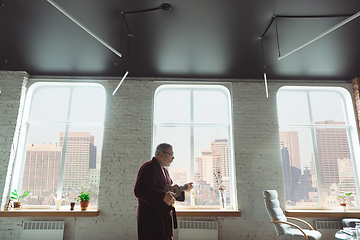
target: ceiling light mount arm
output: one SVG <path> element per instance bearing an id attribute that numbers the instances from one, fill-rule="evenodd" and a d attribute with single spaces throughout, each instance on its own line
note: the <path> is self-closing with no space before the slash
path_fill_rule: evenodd
<path id="1" fill-rule="evenodd" d="M 142 13 L 152 11 L 159 10 L 170 11 L 171 9 L 171 5 L 167 3 L 163 3 L 158 7 L 149 9 L 134 11 L 121 12 L 121 14 L 123 17 L 128 34 L 128 36 L 131 36 L 130 30 L 127 23 L 125 16 L 127 14 Z"/>
<path id="2" fill-rule="evenodd" d="M 271 26 L 277 16 L 275 15 L 274 14 L 268 26 L 264 32 L 260 37 L 260 39 L 263 39 L 268 30 Z"/>
<path id="3" fill-rule="evenodd" d="M 151 11 L 158 10 L 170 11 L 171 9 L 171 5 L 167 3 L 163 3 L 162 5 L 161 3 L 161 6 L 154 8 L 142 10 L 135 11 L 121 12 L 122 15 L 127 14 L 140 13 L 147 12 Z"/>
<path id="4" fill-rule="evenodd" d="M 342 15 L 324 15 L 318 16 L 314 15 L 300 16 L 280 15 L 273 15 L 271 20 L 269 24 L 264 32 L 260 37 L 262 39 L 264 37 L 268 30 L 271 26 L 275 19 L 276 18 L 284 18 L 295 19 L 293 18 L 302 19 L 320 18 L 327 18 L 344 17 L 349 17 L 353 16 L 349 14 L 344 14 Z"/>
<path id="5" fill-rule="evenodd" d="M 149 9 L 145 10 L 133 11 L 125 12 L 121 12 L 122 17 L 126 27 L 128 33 L 128 37 L 132 36 L 127 23 L 125 15 L 127 14 L 140 13 L 152 11 L 162 9 L 160 10 L 169 11 L 171 10 L 171 5 L 167 3 L 163 3 L 162 5 L 156 8 Z M 124 75 L 114 91 L 113 91 L 112 95 L 114 96 L 117 91 L 128 75 L 130 71 L 126 71 Z M 129 38 L 129 42 L 128 55 L 127 61 L 129 61 L 130 55 L 130 38 Z"/>

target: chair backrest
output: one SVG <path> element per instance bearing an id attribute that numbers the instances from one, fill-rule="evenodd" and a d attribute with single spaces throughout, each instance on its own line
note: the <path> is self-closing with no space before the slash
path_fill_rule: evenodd
<path id="1" fill-rule="evenodd" d="M 264 190 L 263 194 L 264 198 L 265 206 L 270 217 L 271 221 L 282 221 L 287 222 L 287 219 L 282 210 L 280 207 L 280 203 L 278 199 L 278 194 L 276 190 Z M 280 236 L 284 234 L 287 229 L 291 228 L 290 225 L 278 223 L 274 223 L 274 226 L 278 235 Z"/>

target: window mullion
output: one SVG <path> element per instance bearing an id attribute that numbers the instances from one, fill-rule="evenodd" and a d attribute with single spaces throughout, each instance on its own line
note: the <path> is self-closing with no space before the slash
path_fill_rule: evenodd
<path id="1" fill-rule="evenodd" d="M 316 141 L 316 132 L 315 128 L 311 128 L 310 130 L 312 143 L 313 153 L 313 160 L 314 160 L 316 180 L 318 192 L 319 197 L 318 202 L 321 208 L 322 207 L 324 206 L 323 201 L 323 195 L 321 183 L 321 180 L 318 169 L 319 170 L 320 169 L 319 165 L 318 156 L 318 151 Z M 313 117 L 312 112 L 312 108 L 310 96 L 310 94 L 308 91 L 306 92 L 308 107 L 308 111 L 310 120 L 310 124 L 314 125 Z M 319 183 L 320 180 L 320 185 Z"/>
<path id="2" fill-rule="evenodd" d="M 66 123 L 64 137 L 63 143 L 61 160 L 60 167 L 58 184 L 57 197 L 57 198 L 61 198 L 62 194 L 63 183 L 64 179 L 65 165 L 66 160 L 67 146 L 69 129 L 70 125 Z M 68 105 L 68 109 L 66 121 L 69 122 L 70 120 L 71 108 L 73 93 L 74 88 L 72 86 L 70 89 Z"/>
<path id="3" fill-rule="evenodd" d="M 65 125 L 80 126 L 102 126 L 105 125 L 101 122 L 73 122 L 69 121 L 63 122 L 44 122 L 36 121 L 32 121 L 28 123 L 34 125 Z"/>
<path id="4" fill-rule="evenodd" d="M 351 163 L 353 167 L 352 166 L 352 171 L 354 180 L 356 195 L 359 196 L 359 190 L 360 188 L 358 179 L 357 168 L 358 170 L 357 163 L 355 160 L 354 149 L 351 133 L 350 129 L 350 123 L 348 109 L 347 109 L 345 100 L 343 96 L 343 95 L 340 94 L 342 101 L 342 105 L 345 112 L 345 123 L 349 126 L 346 130 L 347 134 L 347 138 L 349 147 L 350 157 Z M 357 196 L 357 200 L 358 206 L 360 206 L 360 198 L 358 197 Z"/>
<path id="5" fill-rule="evenodd" d="M 348 143 L 349 146 L 350 160 L 352 164 L 352 170 L 355 186 L 356 196 L 359 196 L 358 194 L 359 192 L 359 184 L 358 177 L 356 169 L 357 169 L 357 165 L 355 159 L 353 147 L 353 142 L 352 142 L 350 133 L 349 129 L 346 130 Z M 358 206 L 360 206 L 360 198 L 358 197 L 357 198 Z"/>
<path id="6" fill-rule="evenodd" d="M 212 127 L 216 128 L 223 127 L 229 128 L 230 126 L 230 124 L 215 124 L 197 123 L 174 123 L 176 122 L 168 123 L 156 123 L 155 121 L 154 125 L 156 125 L 160 127 Z"/>
<path id="7" fill-rule="evenodd" d="M 281 128 L 297 128 L 314 129 L 348 129 L 352 126 L 348 125 L 330 125 L 332 124 L 327 125 L 323 124 L 323 125 L 318 124 L 320 125 L 281 125 Z"/>
<path id="8" fill-rule="evenodd" d="M 195 160 L 194 151 L 194 126 L 191 126 L 190 129 L 190 156 L 191 160 L 190 167 L 190 181 L 195 182 L 194 175 L 194 164 Z M 190 92 L 190 123 L 193 124 L 194 122 L 194 92 L 192 89 Z M 191 194 L 190 196 L 190 202 L 191 202 L 190 206 L 196 205 L 195 204 L 195 200 Z"/>

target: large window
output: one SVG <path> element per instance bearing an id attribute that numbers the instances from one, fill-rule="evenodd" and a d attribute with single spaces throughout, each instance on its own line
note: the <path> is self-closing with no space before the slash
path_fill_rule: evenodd
<path id="1" fill-rule="evenodd" d="M 349 192 L 353 194 L 346 199 L 348 207 L 353 208 L 358 208 L 358 188 L 355 153 L 359 151 L 359 146 L 354 114 L 350 95 L 345 89 L 333 87 L 284 87 L 279 90 L 277 95 L 278 115 L 280 130 L 281 153 L 282 159 L 286 202 L 288 208 L 316 208 L 323 209 L 340 207 L 338 196 Z"/>
<path id="2" fill-rule="evenodd" d="M 26 99 L 24 114 L 20 135 L 19 147 L 16 152 L 16 158 L 11 183 L 11 190 L 15 189 L 19 192 L 30 191 L 30 195 L 22 201 L 23 206 L 44 206 L 55 205 L 54 198 L 64 198 L 66 206 L 77 197 L 80 191 L 91 191 L 90 206 L 97 206 L 100 166 L 100 156 L 102 145 L 105 110 L 105 90 L 100 84 L 73 83 L 34 83 L 29 89 Z"/>
<path id="3" fill-rule="evenodd" d="M 192 181 L 195 185 L 194 190 L 187 197 L 184 203 L 177 202 L 177 207 L 196 208 L 220 208 L 220 200 L 222 196 L 225 201 L 225 209 L 236 210 L 235 177 L 233 165 L 232 135 L 230 97 L 229 91 L 224 86 L 196 85 L 163 85 L 157 89 L 155 94 L 154 115 L 154 133 L 153 150 L 160 142 L 166 142 L 172 144 L 174 148 L 175 157 L 174 161 L 168 169 L 174 182 L 179 185 Z"/>

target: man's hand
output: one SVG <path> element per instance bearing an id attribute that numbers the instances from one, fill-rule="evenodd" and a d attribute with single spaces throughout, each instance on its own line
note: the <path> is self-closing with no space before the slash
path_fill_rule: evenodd
<path id="1" fill-rule="evenodd" d="M 174 197 L 176 194 L 172 192 L 167 192 L 165 195 L 165 197 L 163 199 L 164 202 L 170 206 L 172 206 L 175 202 L 176 201 Z"/>
<path id="2" fill-rule="evenodd" d="M 186 190 L 184 191 L 189 191 L 193 189 L 193 182 L 189 182 L 191 183 L 184 184 L 188 186 Z"/>

